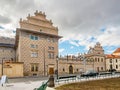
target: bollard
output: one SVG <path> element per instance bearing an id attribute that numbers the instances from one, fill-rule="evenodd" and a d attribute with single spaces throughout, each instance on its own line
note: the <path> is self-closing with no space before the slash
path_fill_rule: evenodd
<path id="1" fill-rule="evenodd" d="M 48 86 L 50 87 L 54 87 L 55 86 L 54 83 L 54 76 L 52 75 L 50 75 Z"/>

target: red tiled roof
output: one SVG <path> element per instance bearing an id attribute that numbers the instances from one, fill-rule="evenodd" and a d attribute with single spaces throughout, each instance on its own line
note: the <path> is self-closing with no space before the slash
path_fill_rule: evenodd
<path id="1" fill-rule="evenodd" d="M 120 58 L 120 56 L 118 55 L 107 54 L 106 57 L 107 58 Z"/>
<path id="2" fill-rule="evenodd" d="M 112 53 L 120 53 L 120 48 L 118 48 Z"/>

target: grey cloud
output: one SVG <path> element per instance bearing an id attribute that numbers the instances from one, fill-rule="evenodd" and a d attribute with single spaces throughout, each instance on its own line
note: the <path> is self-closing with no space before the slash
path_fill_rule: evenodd
<path id="1" fill-rule="evenodd" d="M 3 24 L 7 24 L 11 22 L 11 19 L 5 16 L 0 15 L 0 23 Z"/>
<path id="2" fill-rule="evenodd" d="M 53 1 L 46 6 L 47 10 L 47 14 L 52 13 L 51 16 L 55 23 L 57 23 L 58 27 L 62 30 L 59 32 L 62 32 L 67 29 L 68 33 L 73 32 L 77 34 L 77 33 L 88 34 L 92 34 L 94 32 L 99 33 L 99 29 L 103 26 L 112 25 L 119 25 L 120 18 L 120 1 L 118 0 L 83 0 L 61 0 L 57 1 L 55 0 L 51 0 Z"/>
<path id="3" fill-rule="evenodd" d="M 5 12 L 10 14 L 8 15 L 13 18 L 14 23 L 18 23 L 17 20 L 19 20 L 20 17 L 27 17 L 25 16 L 29 13 L 31 13 L 33 14 L 36 9 L 40 10 L 45 11 L 48 18 L 48 19 L 52 19 L 52 20 L 56 27 L 57 26 L 58 26 L 60 34 L 64 36 L 64 37 L 66 36 L 64 32 L 68 33 L 68 35 L 71 33 L 78 34 L 80 33 L 86 35 L 92 35 L 99 34 L 99 30 L 102 26 L 106 26 L 111 25 L 118 26 L 120 23 L 120 0 L 49 0 L 23 0 L 2 0 L 0 4 L 0 6 L 4 8 L 4 11 L 7 11 Z"/>

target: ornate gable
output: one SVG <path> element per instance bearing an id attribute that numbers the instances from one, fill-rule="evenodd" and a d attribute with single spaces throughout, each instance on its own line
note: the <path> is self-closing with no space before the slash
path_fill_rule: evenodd
<path id="1" fill-rule="evenodd" d="M 33 14 L 36 16 L 31 16 L 29 13 L 27 19 L 25 20 L 20 19 L 20 28 L 23 29 L 35 31 L 47 33 L 52 34 L 56 34 L 57 36 L 58 32 L 58 28 L 54 26 L 53 25 L 53 24 L 51 20 L 46 19 L 46 16 L 44 12 L 42 14 L 41 10 L 40 12 L 37 11 Z"/>

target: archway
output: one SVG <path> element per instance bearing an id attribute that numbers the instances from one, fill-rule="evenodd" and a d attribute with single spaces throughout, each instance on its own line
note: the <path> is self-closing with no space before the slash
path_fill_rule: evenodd
<path id="1" fill-rule="evenodd" d="M 73 66 L 71 64 L 69 67 L 69 74 L 73 74 Z"/>

